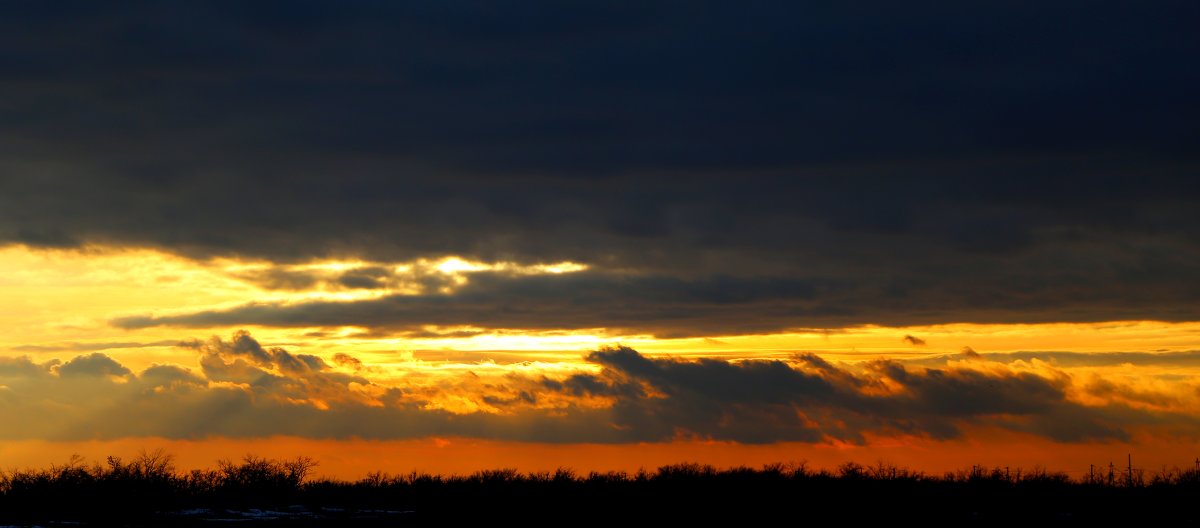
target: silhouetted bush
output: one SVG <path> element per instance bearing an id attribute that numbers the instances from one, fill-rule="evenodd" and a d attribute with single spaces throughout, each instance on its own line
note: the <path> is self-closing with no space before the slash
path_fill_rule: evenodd
<path id="1" fill-rule="evenodd" d="M 311 478 L 317 462 L 307 457 L 281 461 L 249 455 L 238 461 L 220 460 L 214 469 L 177 471 L 169 454 L 147 451 L 128 461 L 109 456 L 103 464 L 90 464 L 78 457 L 45 469 L 11 470 L 0 475 L 0 523 L 59 521 L 137 526 L 196 524 L 208 517 L 272 510 L 295 513 L 287 522 L 330 525 L 383 523 L 390 516 L 403 515 L 407 524 L 523 518 L 601 521 L 638 520 L 761 523 L 785 513 L 814 521 L 883 520 L 1020 522 L 1029 517 L 1110 522 L 1120 519 L 1193 519 L 1190 506 L 1200 486 L 1200 469 L 1164 468 L 1146 477 L 1135 472 L 1113 477 L 1093 472 L 1078 480 L 1038 467 L 1028 470 L 977 466 L 938 477 L 880 461 L 870 466 L 848 462 L 832 470 L 813 471 L 804 463 L 725 468 L 693 463 L 669 464 L 650 471 L 577 473 L 569 469 L 523 473 L 513 469 L 492 469 L 464 475 L 398 474 L 374 472 L 354 482 Z M 181 512 L 202 512 L 190 517 Z"/>

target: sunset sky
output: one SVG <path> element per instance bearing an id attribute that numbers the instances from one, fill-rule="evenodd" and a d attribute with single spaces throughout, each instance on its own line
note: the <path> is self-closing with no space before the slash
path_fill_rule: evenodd
<path id="1" fill-rule="evenodd" d="M 0 470 L 165 447 L 187 468 L 245 455 L 316 457 L 324 475 L 353 478 L 374 470 L 460 472 L 496 467 L 630 470 L 686 460 L 732 465 L 801 461 L 820 467 L 881 460 L 936 472 L 979 463 L 1081 471 L 1131 455 L 1141 467 L 1189 466 L 1200 453 L 1200 80 L 1196 2 L 614 2 L 289 2 L 19 2 L 0 7 Z"/>

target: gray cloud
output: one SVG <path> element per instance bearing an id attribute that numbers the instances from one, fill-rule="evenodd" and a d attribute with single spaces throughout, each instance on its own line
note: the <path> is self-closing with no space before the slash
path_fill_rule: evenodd
<path id="1" fill-rule="evenodd" d="M 48 374 L 51 368 L 56 366 L 61 362 L 57 360 L 53 360 L 49 362 L 40 364 L 36 363 L 27 356 L 13 358 L 9 357 L 0 357 L 0 377 L 37 378 Z"/>
<path id="2" fill-rule="evenodd" d="M 232 274 L 237 278 L 260 286 L 268 289 L 279 290 L 302 290 L 312 288 L 321 282 L 321 276 L 312 272 L 288 270 L 275 267 L 263 270 L 253 270 Z"/>
<path id="3" fill-rule="evenodd" d="M 361 326 L 422 337 L 472 335 L 478 332 L 445 334 L 422 329 L 426 325 L 451 326 L 468 325 L 486 328 L 571 329 L 604 327 L 654 332 L 663 335 L 691 335 L 697 333 L 742 333 L 773 330 L 846 317 L 839 307 L 827 307 L 811 300 L 817 291 L 834 287 L 808 281 L 722 277 L 701 280 L 594 273 L 525 276 L 504 274 L 476 273 L 469 284 L 455 292 L 392 296 L 360 302 L 320 302 L 281 304 L 251 304 L 227 310 L 168 316 L 129 316 L 112 321 L 122 329 L 169 325 L 197 327 L 250 324 L 273 326 Z"/>
<path id="4" fill-rule="evenodd" d="M 600 376 L 576 375 L 562 383 L 550 382 L 545 385 L 555 390 L 616 397 L 616 423 L 664 439 L 683 430 L 699 436 L 753 442 L 786 440 L 813 441 L 832 439 L 857 442 L 865 431 L 901 432 L 944 439 L 959 437 L 966 424 L 989 425 L 1032 433 L 1060 441 L 1082 441 L 1092 439 L 1127 440 L 1128 410 L 1122 406 L 1086 407 L 1066 399 L 1067 376 L 1052 378 L 1021 372 L 1002 374 L 952 368 L 909 370 L 898 362 L 884 361 L 874 362 L 868 371 L 857 375 L 812 355 L 799 356 L 799 368 L 779 361 L 750 361 L 735 363 L 714 360 L 686 361 L 647 358 L 626 347 L 593 353 L 587 359 L 606 367 Z M 1179 416 L 1143 414 L 1139 423 L 1181 419 L 1180 423 L 1195 422 Z M 879 393 L 884 381 L 900 386 L 899 392 Z"/>
<path id="5" fill-rule="evenodd" d="M 101 353 L 95 353 L 85 356 L 78 356 L 61 365 L 58 369 L 59 376 L 127 376 L 133 374 L 130 370 L 111 358 Z"/>
<path id="6" fill-rule="evenodd" d="M 1025 298 L 995 298 L 978 305 L 975 299 L 1002 285 L 978 284 L 942 294 L 936 302 L 927 297 L 899 298 L 879 303 L 874 288 L 842 278 L 737 277 L 725 275 L 692 278 L 590 271 L 557 275 L 514 275 L 503 273 L 473 273 L 468 284 L 450 293 L 435 291 L 412 295 L 394 295 L 362 301 L 318 301 L 294 303 L 253 303 L 234 308 L 161 316 L 147 315 L 125 316 L 111 321 L 118 327 L 132 329 L 159 326 L 203 327 L 253 325 L 289 327 L 362 326 L 374 330 L 370 333 L 439 337 L 424 326 L 469 326 L 487 329 L 533 329 L 538 330 L 607 328 L 618 333 L 647 333 L 667 337 L 767 333 L 790 329 L 830 328 L 866 324 L 932 324 L 950 320 L 975 323 L 1040 322 L 1061 320 L 1064 312 L 1079 320 L 1133 319 L 1155 316 L 1164 319 L 1187 319 L 1200 315 L 1152 304 L 1149 298 L 1141 309 L 1102 309 L 1070 296 L 1032 306 Z M 975 304 L 975 308 L 951 312 L 947 307 Z"/>
<path id="7" fill-rule="evenodd" d="M 190 347 L 199 349 L 205 358 L 219 359 L 223 357 L 232 357 L 237 360 L 248 359 L 257 365 L 274 368 L 285 374 L 300 374 L 325 370 L 329 368 L 322 359 L 316 356 L 303 354 L 292 354 L 279 347 L 265 348 L 246 331 L 240 330 L 234 333 L 230 342 L 215 336 L 205 342 L 186 343 Z"/>
<path id="8" fill-rule="evenodd" d="M 174 365 L 152 365 L 137 375 L 140 381 L 151 387 L 168 387 L 180 385 L 207 386 L 207 380 L 187 369 Z"/>
<path id="9" fill-rule="evenodd" d="M 452 284 L 452 278 L 435 270 L 418 267 L 401 273 L 387 267 L 374 265 L 368 265 L 341 271 L 310 269 L 297 269 L 279 266 L 235 272 L 230 275 L 236 278 L 270 290 L 305 290 L 319 288 L 334 290 L 379 289 L 413 289 L 421 291 L 428 291 Z"/>
<path id="10" fill-rule="evenodd" d="M 1166 407 L 1178 404 L 1179 400 L 1174 396 L 1146 390 L 1141 390 L 1104 379 L 1098 376 L 1093 376 L 1084 387 L 1084 390 L 1091 394 L 1105 398 L 1113 399 L 1114 398 L 1126 401 L 1147 404 L 1155 406 Z"/>

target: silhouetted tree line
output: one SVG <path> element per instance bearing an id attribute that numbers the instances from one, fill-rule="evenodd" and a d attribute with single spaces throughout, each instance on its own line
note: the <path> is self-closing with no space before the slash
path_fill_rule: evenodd
<path id="1" fill-rule="evenodd" d="M 688 463 L 663 466 L 651 471 L 577 473 L 568 469 L 525 473 L 512 469 L 486 470 L 467 475 L 401 474 L 371 473 L 357 482 L 310 478 L 317 462 L 305 456 L 287 461 L 248 456 L 239 461 L 221 460 L 214 469 L 177 471 L 169 454 L 147 451 L 128 461 L 109 456 L 104 463 L 87 463 L 79 456 L 45 469 L 11 470 L 0 475 L 0 523 L 73 522 L 96 525 L 187 526 L 210 523 L 231 512 L 265 509 L 296 513 L 288 517 L 258 521 L 264 524 L 316 525 L 397 525 L 421 525 L 460 521 L 519 520 L 525 524 L 591 524 L 646 521 L 767 522 L 784 516 L 802 524 L 814 522 L 890 521 L 1004 523 L 1040 521 L 1097 522 L 1197 519 L 1194 506 L 1200 495 L 1200 469 L 1170 469 L 1113 478 L 1103 471 L 1076 479 L 1055 471 L 978 467 L 936 475 L 884 463 L 865 465 L 850 462 L 831 470 L 813 470 L 803 463 L 720 469 L 713 466 Z"/>

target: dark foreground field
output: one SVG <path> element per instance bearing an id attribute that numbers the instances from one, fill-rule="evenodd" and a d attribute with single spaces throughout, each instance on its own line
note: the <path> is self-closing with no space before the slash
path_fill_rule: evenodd
<path id="1" fill-rule="evenodd" d="M 0 525 L 172 526 L 257 525 L 316 526 L 417 526 L 515 522 L 518 526 L 644 524 L 816 525 L 860 522 L 987 525 L 1042 524 L 1095 526 L 1151 522 L 1196 523 L 1200 492 L 1200 471 L 1175 469 L 1148 475 L 1101 471 L 1076 481 L 1059 472 L 977 468 L 936 476 L 881 464 L 870 466 L 847 464 L 832 471 L 813 471 L 800 464 L 728 469 L 692 464 L 673 465 L 636 473 L 521 473 L 511 470 L 484 471 L 467 476 L 373 474 L 356 482 L 307 479 L 315 463 L 305 458 L 283 461 L 249 457 L 237 462 L 222 461 L 212 470 L 175 471 L 168 456 L 153 452 L 126 462 L 112 457 L 102 464 L 87 464 L 78 459 L 49 469 L 8 471 L 0 479 Z"/>

